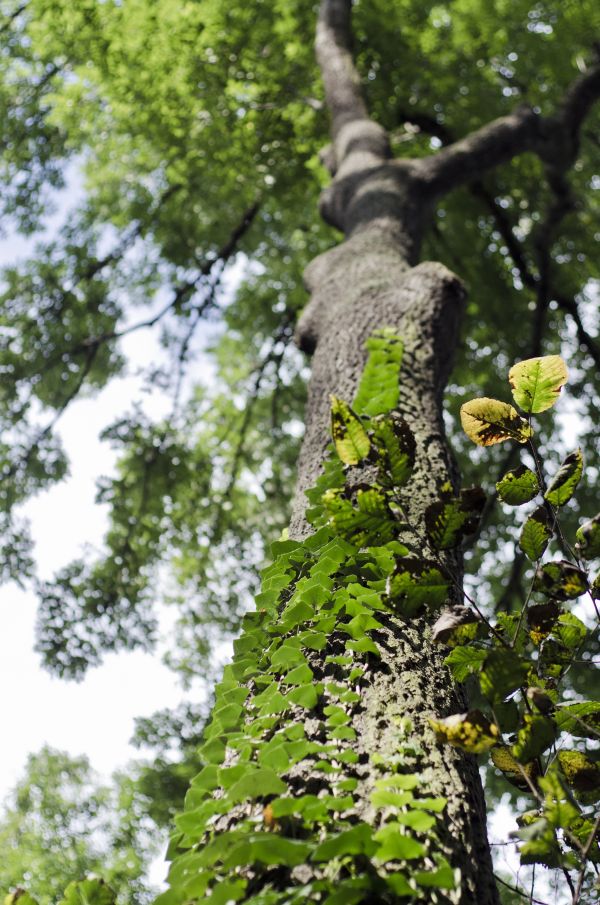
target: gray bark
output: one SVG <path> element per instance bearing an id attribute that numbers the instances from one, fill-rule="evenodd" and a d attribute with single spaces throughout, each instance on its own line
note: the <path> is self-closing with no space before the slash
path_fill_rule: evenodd
<path id="1" fill-rule="evenodd" d="M 351 401 L 365 362 L 364 342 L 375 328 L 391 325 L 403 338 L 404 346 L 398 411 L 409 422 L 417 440 L 417 462 L 404 502 L 412 524 L 419 527 L 425 507 L 436 498 L 437 487 L 454 475 L 442 424 L 441 397 L 449 373 L 464 295 L 460 280 L 440 264 L 424 263 L 412 268 L 407 264 L 400 228 L 392 233 L 377 228 L 364 230 L 312 262 L 305 276 L 312 297 L 299 325 L 298 338 L 302 347 L 315 349 L 306 418 L 306 434 L 302 450 L 291 527 L 292 536 L 303 537 L 310 532 L 304 518 L 304 490 L 312 485 L 321 468 L 329 441 L 330 392 Z M 458 902 L 486 905 L 498 902 L 487 839 L 483 794 L 475 760 L 449 747 L 437 745 L 427 719 L 466 710 L 463 692 L 454 688 L 443 662 L 444 653 L 432 643 L 425 619 L 409 622 L 392 616 L 386 628 L 381 662 L 370 667 L 369 685 L 352 725 L 358 736 L 358 753 L 370 754 L 362 760 L 369 764 L 375 752 L 389 759 L 397 745 L 397 717 L 409 717 L 418 733 L 424 756 L 416 766 L 423 774 L 428 792 L 448 797 L 443 845 L 450 862 L 461 869 L 462 885 Z M 368 802 L 373 780 L 368 765 L 360 786 L 364 802 Z M 370 817 L 365 803 L 363 819 Z M 451 562 L 454 572 L 460 563 Z"/>

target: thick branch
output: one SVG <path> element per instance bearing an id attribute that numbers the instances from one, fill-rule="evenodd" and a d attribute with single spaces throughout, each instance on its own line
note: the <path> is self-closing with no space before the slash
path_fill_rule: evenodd
<path id="1" fill-rule="evenodd" d="M 349 156 L 354 156 L 351 169 L 356 170 L 376 165 L 392 156 L 386 132 L 370 118 L 362 94 L 359 75 L 354 64 L 351 49 L 351 0 L 321 0 L 315 43 L 317 59 L 323 78 L 327 106 L 331 117 L 335 160 L 330 162 L 331 169 L 335 171 Z"/>
<path id="2" fill-rule="evenodd" d="M 522 243 L 515 234 L 507 213 L 498 203 L 493 194 L 478 178 L 469 185 L 470 193 L 483 202 L 494 218 L 496 227 L 509 251 L 524 286 L 535 291 L 539 307 L 540 303 L 539 285 L 542 279 L 542 265 L 550 261 L 538 261 L 539 273 L 532 270 L 527 260 Z M 572 199 L 560 176 L 556 177 L 549 173 L 549 183 L 556 196 L 556 202 L 550 208 L 535 237 L 535 244 L 539 254 L 542 248 L 543 242 L 549 243 L 553 231 L 562 217 L 572 209 Z M 596 365 L 600 370 L 600 347 L 597 340 L 588 333 L 582 321 L 576 300 L 557 293 L 548 285 L 548 297 L 544 303 L 554 299 L 560 308 L 571 316 L 575 324 L 579 344 L 584 347 Z M 398 117 L 400 121 L 414 123 L 421 131 L 440 139 L 443 145 L 453 145 L 454 138 L 451 130 L 432 116 L 416 111 L 399 110 Z M 532 355 L 540 353 L 535 327 L 533 343 L 538 351 L 531 351 Z"/>
<path id="3" fill-rule="evenodd" d="M 436 194 L 443 194 L 460 185 L 471 182 L 481 176 L 484 172 L 510 160 L 523 152 L 535 152 L 547 166 L 560 172 L 566 170 L 577 156 L 580 126 L 600 94 L 600 63 L 596 63 L 571 84 L 560 103 L 556 115 L 544 118 L 529 107 L 520 106 L 511 114 L 494 120 L 462 139 L 444 148 L 437 153 L 418 162 L 422 177 Z"/>

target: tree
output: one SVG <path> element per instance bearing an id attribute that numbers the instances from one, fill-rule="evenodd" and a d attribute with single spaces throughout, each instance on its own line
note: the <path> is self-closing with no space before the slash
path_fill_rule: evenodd
<path id="1" fill-rule="evenodd" d="M 86 758 L 75 758 L 49 748 L 29 757 L 26 774 L 11 793 L 10 802 L 0 824 L 0 848 L 2 855 L 0 870 L 0 887 L 6 892 L 23 886 L 43 905 L 60 900 L 68 883 L 89 873 L 101 873 L 117 893 L 119 902 L 137 904 L 152 900 L 152 891 L 142 879 L 148 865 L 145 859 L 155 848 L 154 828 L 132 797 L 132 784 L 125 776 L 118 778 L 114 788 L 98 785 Z"/>
<path id="2" fill-rule="evenodd" d="M 402 344 L 401 394 L 391 405 L 409 430 L 373 426 L 372 438 L 342 400 L 334 403 L 334 424 L 380 449 L 401 441 L 412 464 L 410 492 L 402 494 L 402 516 L 424 546 L 425 514 L 459 487 L 442 428 L 441 398 L 457 346 L 464 291 L 458 278 L 441 264 L 419 263 L 423 242 L 432 258 L 457 259 L 476 294 L 455 380 L 460 387 L 479 382 L 467 370 L 494 350 L 497 364 L 556 350 L 559 324 L 568 316 L 576 337 L 571 360 L 583 370 L 575 391 L 591 388 L 590 362 L 598 364 L 598 351 L 582 305 L 595 272 L 590 261 L 594 204 L 589 188 L 596 147 L 583 134 L 599 89 L 600 72 L 589 37 L 593 10 L 512 4 L 511 11 L 478 5 L 355 4 L 358 72 L 351 53 L 350 3 L 324 0 L 319 11 L 317 51 L 323 94 L 307 47 L 297 40 L 312 29 L 312 4 L 277 4 L 274 28 L 259 4 L 222 10 L 211 2 L 178 9 L 171 4 L 84 4 L 77 10 L 38 0 L 12 18 L 22 29 L 7 55 L 56 84 L 41 128 L 60 129 L 59 151 L 91 155 L 90 199 L 78 222 L 22 272 L 8 271 L 5 301 L 17 299 L 7 325 L 25 337 L 6 357 L 12 377 L 5 401 L 8 424 L 21 426 L 34 397 L 60 413 L 84 386 L 101 386 L 120 366 L 113 341 L 136 329 L 172 317 L 167 335 L 180 374 L 198 321 L 215 303 L 215 282 L 233 253 L 242 249 L 268 271 L 249 275 L 226 314 L 234 338 L 224 336 L 218 353 L 223 373 L 240 384 L 239 342 L 251 337 L 260 362 L 248 380 L 251 395 L 243 412 L 224 394 L 212 408 L 238 428 L 223 446 L 208 396 L 180 407 L 181 378 L 174 378 L 174 413 L 158 427 L 139 414 L 116 423 L 109 436 L 125 446 L 118 477 L 100 491 L 113 504 L 107 558 L 96 564 L 76 563 L 43 588 L 39 648 L 61 671 L 78 673 L 104 649 L 150 642 L 153 626 L 143 608 L 152 590 L 152 568 L 175 546 L 184 588 L 202 580 L 208 615 L 231 627 L 231 611 L 217 602 L 224 576 L 252 554 L 281 516 L 282 493 L 294 445 L 294 358 L 287 352 L 300 296 L 294 261 L 314 257 L 305 272 L 311 298 L 296 326 L 299 345 L 314 358 L 290 537 L 258 601 L 268 615 L 286 586 L 304 577 L 295 564 L 317 569 L 315 550 L 352 557 L 358 587 L 372 565 L 339 546 L 327 530 L 350 521 L 374 467 L 346 457 L 353 483 L 344 499 L 339 464 L 328 467 L 313 499 L 318 541 L 310 541 L 303 492 L 315 484 L 327 453 L 330 393 L 350 403 L 365 365 L 365 347 L 397 367 Z M 484 827 L 483 798 L 474 760 L 463 752 L 440 749 L 422 713 L 439 716 L 465 709 L 461 690 L 452 688 L 440 648 L 429 641 L 424 615 L 393 612 L 340 647 L 335 619 L 329 644 L 299 655 L 283 633 L 276 648 L 287 666 L 318 676 L 319 701 L 305 678 L 283 703 L 261 684 L 256 664 L 226 673 L 203 755 L 209 762 L 193 785 L 180 828 L 190 852 L 174 861 L 169 902 L 202 895 L 219 880 L 218 895 L 239 899 L 252 889 L 253 902 L 285 901 L 327 891 L 338 881 L 319 865 L 334 856 L 351 858 L 339 892 L 344 901 L 412 895 L 405 873 L 392 869 L 375 880 L 363 863 L 374 853 L 369 793 L 377 782 L 383 797 L 405 793 L 398 776 L 424 774 L 432 812 L 445 796 L 447 824 L 436 821 L 437 855 L 418 874 L 442 902 L 451 866 L 461 868 L 460 901 L 497 901 Z M 7 508 L 65 470 L 48 424 L 7 448 Z M 261 746 L 237 749 L 219 775 L 218 767 L 251 706 L 260 711 L 255 727 L 265 745 L 280 720 L 306 721 L 305 753 L 290 771 L 270 768 L 298 738 L 280 736 L 260 767 Z M 322 803 L 296 840 L 297 814 L 263 812 L 252 799 L 282 793 L 281 772 L 296 792 L 351 793 L 341 817 Z M 436 566 L 393 548 L 398 587 L 434 586 L 441 569 L 461 585 L 461 552 L 441 549 Z M 172 295 L 143 319 L 123 326 L 118 294 L 107 282 L 112 267 L 134 294 L 172 280 Z M 332 143 L 322 158 L 332 178 L 321 194 L 322 216 L 346 238 L 331 249 L 331 234 L 307 220 L 306 205 L 317 189 L 315 153 L 324 136 L 326 110 L 331 116 Z M 326 763 L 315 779 L 313 754 L 327 754 L 321 732 L 334 732 L 341 754 L 332 780 Z M 259 612 L 238 646 L 238 654 L 264 648 L 270 633 Z M 526 559 L 515 556 L 502 607 L 516 606 Z M 384 861 L 419 859 L 425 851 L 395 840 Z M 195 502 L 216 488 L 219 504 L 207 516 L 190 511 L 190 486 Z M 100 222 L 121 231 L 113 251 L 99 255 Z M 261 427 L 269 415 L 284 456 L 283 471 Z M 370 376 L 357 416 L 381 417 L 365 400 L 385 377 Z M 8 552 L 13 572 L 24 559 L 22 535 L 15 533 Z M 205 827 L 214 835 L 214 866 L 192 847 L 206 840 Z M 270 483 L 261 499 L 249 477 L 264 466 Z M 476 569 L 497 540 L 491 528 L 472 562 Z M 44 155 L 17 146 L 26 173 Z M 521 322 L 531 304 L 531 329 L 507 330 L 503 321 Z M 384 526 L 386 511 L 378 496 L 364 497 Z M 68 314 L 68 347 L 54 320 Z M 348 650 L 367 668 L 352 678 Z M 204 466 L 214 451 L 225 480 Z M 187 610 L 187 626 L 207 619 L 193 607 Z M 141 260 L 125 251 L 141 239 Z M 133 80 L 130 67 L 143 56 L 144 66 Z M 325 705 L 329 726 L 312 717 Z M 47 69 L 50 54 L 60 60 L 58 73 Z M 345 603 L 348 627 L 358 603 Z M 387 540 L 409 548 L 405 533 Z M 193 644 L 182 666 L 193 670 Z M 379 631 L 375 652 L 364 639 Z M 548 53 L 560 42 L 571 54 Z M 486 578 L 496 600 L 500 584 Z M 272 293 L 268 310 L 256 306 Z"/>

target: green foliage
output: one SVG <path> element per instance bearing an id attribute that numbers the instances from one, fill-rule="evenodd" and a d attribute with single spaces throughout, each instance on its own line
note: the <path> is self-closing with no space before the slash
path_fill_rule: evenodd
<path id="1" fill-rule="evenodd" d="M 26 773 L 9 797 L 6 808 L 0 819 L 0 893 L 26 888 L 38 905 L 134 905 L 146 905 L 154 895 L 144 878 L 151 857 L 157 852 L 160 842 L 152 825 L 145 815 L 146 800 L 135 793 L 133 780 L 124 776 L 117 777 L 112 788 L 98 784 L 86 758 L 76 758 L 44 747 L 40 752 L 29 757 Z M 12 899 L 27 905 L 27 896 L 18 895 Z M 105 880 L 85 878 L 92 874 L 101 875 Z"/>
<path id="2" fill-rule="evenodd" d="M 0 353 L 2 409 L 1 577 L 26 579 L 33 571 L 28 533 L 17 507 L 67 473 L 54 421 L 79 393 L 93 393 L 123 371 L 123 335 L 136 319 L 152 323 L 166 293 L 171 305 L 156 323 L 169 361 L 148 371 L 148 382 L 176 393 L 180 375 L 191 361 L 190 342 L 206 314 L 224 313 L 225 331 L 214 340 L 215 390 L 192 388 L 188 398 L 157 426 L 131 412 L 113 435 L 120 461 L 117 478 L 99 489 L 111 512 L 105 556 L 95 563 L 76 563 L 42 586 L 39 647 L 49 668 L 76 676 L 108 650 L 153 645 L 153 604 L 167 564 L 179 615 L 170 662 L 187 678 L 206 669 L 209 644 L 235 632 L 258 585 L 256 565 L 285 522 L 303 398 L 300 361 L 289 349 L 290 328 L 305 297 L 299 274 L 308 260 L 331 244 L 332 234 L 317 223 L 316 197 L 324 176 L 316 155 L 326 138 L 327 120 L 313 58 L 314 3 L 302 1 L 246 4 L 153 2 L 7 0 L 2 6 L 0 76 L 2 210 L 26 231 L 44 225 L 70 158 L 86 199 L 25 263 L 9 266 L 3 276 Z M 496 392 L 496 375 L 516 358 L 531 355 L 532 338 L 551 352 L 568 351 L 573 397 L 593 424 L 599 421 L 597 368 L 593 365 L 598 194 L 591 190 L 598 167 L 597 113 L 582 136 L 578 166 L 570 175 L 569 216 L 542 262 L 538 244 L 555 213 L 555 198 L 534 155 L 525 155 L 473 187 L 438 201 L 434 227 L 425 237 L 424 256 L 457 269 L 470 287 L 465 330 L 447 400 L 454 414 L 467 393 Z M 390 134 L 394 151 L 418 157 L 524 102 L 551 114 L 568 83 L 593 59 L 591 40 L 599 15 L 592 0 L 563 4 L 454 2 L 447 7 L 408 0 L 375 2 L 353 4 L 356 54 L 369 108 Z M 537 636 L 541 669 L 587 698 L 597 635 L 588 634 L 580 657 L 567 642 L 582 632 L 562 609 L 542 620 L 535 589 L 520 623 L 512 608 L 522 606 L 531 583 L 527 563 L 510 582 L 497 555 L 515 535 L 514 516 L 502 510 L 468 551 L 470 569 L 478 578 L 477 601 L 502 601 L 493 628 L 519 651 Z M 410 433 L 402 429 L 408 447 L 395 444 L 391 423 L 381 423 L 382 442 L 376 447 L 376 416 L 394 407 L 400 341 L 380 346 L 380 360 L 365 375 L 353 407 L 372 436 L 377 460 L 393 454 L 398 465 L 378 467 L 380 488 L 407 485 L 411 470 Z M 397 526 L 398 514 L 379 489 L 373 496 L 344 500 L 339 521 L 351 540 L 378 543 Z M 593 468 L 589 468 L 560 516 L 560 530 L 584 559 L 598 555 L 585 534 L 574 535 L 581 514 L 596 511 Z M 221 250 L 255 202 L 259 210 L 235 247 L 252 263 L 236 292 L 220 292 Z M 535 358 L 522 387 L 524 412 L 534 412 L 560 387 Z M 316 529 L 336 516 L 320 502 L 325 489 L 344 486 L 344 465 L 335 457 L 310 502 Z M 536 428 L 536 445 L 546 473 L 553 474 L 563 454 L 551 416 Z M 490 485 L 510 467 L 492 452 L 471 463 L 472 482 Z M 439 501 L 434 532 L 452 538 L 459 504 Z M 487 648 L 497 636 L 468 621 L 451 638 Z M 339 885 L 337 901 L 360 897 L 366 880 L 353 876 Z M 168 763 L 161 778 L 178 796 L 193 758 L 178 777 Z M 404 554 L 374 546 L 382 583 L 392 574 L 382 566 Z M 307 649 L 324 649 L 329 628 L 306 635 Z M 549 542 L 553 557 L 570 555 L 555 532 Z M 242 895 L 235 880 L 220 887 L 223 900 Z M 596 439 L 591 431 L 582 451 L 591 465 Z M 345 644 L 377 647 L 366 634 Z M 466 444 L 457 437 L 454 446 L 464 466 Z M 127 529 L 132 517 L 142 526 L 138 536 Z M 488 437 L 502 431 L 502 421 L 486 428 Z M 291 627 L 302 612 L 299 608 L 285 617 Z M 590 592 L 600 600 L 599 575 Z"/>
<path id="3" fill-rule="evenodd" d="M 504 777 L 532 800 L 536 808 L 521 815 L 519 832 L 521 863 L 577 871 L 581 888 L 590 862 L 598 861 L 597 824 L 592 807 L 600 796 L 600 770 L 597 765 L 598 717 L 600 702 L 592 699 L 571 703 L 566 678 L 584 652 L 593 632 L 579 616 L 561 606 L 589 594 L 596 619 L 600 616 L 590 587 L 591 577 L 577 551 L 594 546 L 594 520 L 581 527 L 573 545 L 563 531 L 558 509 L 571 499 L 584 470 L 581 449 L 568 455 L 548 486 L 534 441 L 527 437 L 535 472 L 523 464 L 509 471 L 497 485 L 499 497 L 510 505 L 520 505 L 541 495 L 543 501 L 523 521 L 518 546 L 536 566 L 529 574 L 529 587 L 518 613 L 497 612 L 494 621 L 487 621 L 487 637 L 475 632 L 463 636 L 461 646 L 454 646 L 446 661 L 457 681 L 474 681 L 485 712 L 477 711 L 432 722 L 439 739 L 477 753 L 491 749 L 491 761 Z M 525 361 L 510 370 L 510 379 L 516 401 L 528 414 L 545 411 L 553 405 L 567 377 L 566 366 L 557 355 Z M 456 643 L 452 610 L 435 635 L 436 641 Z M 467 418 L 462 420 L 466 433 L 478 445 L 489 445 L 490 437 Z M 569 558 L 542 561 L 549 544 L 563 552 Z M 505 430 L 501 439 L 523 440 L 518 434 Z M 484 410 L 490 407 L 490 399 L 476 400 Z M 469 402 L 461 411 L 478 411 Z M 566 747 L 579 738 L 576 748 Z M 456 628 L 463 623 L 458 614 Z"/>
<path id="4" fill-rule="evenodd" d="M 262 590 L 257 599 L 257 611 L 246 615 L 244 635 L 234 643 L 234 661 L 225 667 L 201 752 L 207 762 L 192 783 L 171 844 L 170 888 L 157 902 L 167 905 L 186 901 L 190 897 L 209 902 L 222 894 L 231 896 L 231 868 L 242 867 L 235 896 L 251 898 L 247 869 L 262 880 L 261 900 L 291 902 L 294 896 L 293 868 L 303 863 L 315 868 L 302 889 L 303 895 L 328 901 L 360 901 L 365 895 L 410 894 L 413 899 L 428 901 L 428 888 L 453 889 L 454 873 L 437 848 L 436 828 L 445 800 L 427 794 L 427 782 L 402 753 L 415 750 L 410 727 L 405 727 L 395 763 L 374 763 L 378 776 L 371 799 L 378 818 L 368 824 L 356 819 L 356 781 L 345 771 L 357 762 L 353 721 L 359 713 L 363 676 L 371 658 L 380 657 L 377 635 L 388 612 L 396 612 L 409 619 L 426 608 L 438 608 L 448 597 L 448 583 L 434 564 L 408 556 L 409 550 L 396 539 L 402 530 L 393 470 L 406 443 L 406 426 L 396 438 L 393 430 L 382 436 L 380 420 L 354 414 L 348 405 L 334 398 L 333 432 L 338 454 L 348 473 L 359 441 L 374 460 L 381 483 L 355 489 L 344 471 L 335 473 L 343 483 L 333 487 L 331 478 L 310 516 L 319 528 L 303 542 L 282 541 L 272 546 L 273 562 L 263 572 Z M 294 769 L 314 772 L 319 778 L 320 795 L 294 793 Z M 334 862 L 343 871 L 339 879 L 317 869 L 320 864 Z M 329 648 L 337 653 L 315 659 L 311 653 Z M 316 716 L 323 730 L 315 734 L 310 727 Z M 394 350 L 398 339 L 388 333 L 386 340 Z M 277 867 L 277 887 L 270 881 L 272 867 Z M 382 355 L 381 340 L 369 355 Z M 350 430 L 355 440 L 347 445 Z"/>
<path id="5" fill-rule="evenodd" d="M 568 379 L 568 372 L 564 361 L 557 355 L 538 357 L 519 362 L 511 368 L 508 375 L 514 399 L 521 409 L 528 414 L 533 414 L 543 412 L 553 406 L 557 400 L 561 389 Z"/>
<path id="6" fill-rule="evenodd" d="M 348 405 L 333 395 L 331 401 L 331 432 L 336 451 L 342 463 L 348 465 L 356 465 L 368 455 L 371 445 L 366 432 L 360 420 Z"/>
<path id="7" fill-rule="evenodd" d="M 539 484 L 536 474 L 531 469 L 524 465 L 520 465 L 506 473 L 496 485 L 499 497 L 504 502 L 510 505 L 521 505 L 533 499 L 539 493 Z"/>

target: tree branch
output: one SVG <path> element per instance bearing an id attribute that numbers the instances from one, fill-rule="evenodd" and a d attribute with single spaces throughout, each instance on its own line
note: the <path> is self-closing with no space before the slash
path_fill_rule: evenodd
<path id="1" fill-rule="evenodd" d="M 521 153 L 529 151 L 537 154 L 548 167 L 562 173 L 573 163 L 578 150 L 580 128 L 586 116 L 600 95 L 600 62 L 596 62 L 569 86 L 554 115 L 542 118 L 532 107 L 520 106 L 512 113 L 494 120 L 469 135 L 442 149 L 436 154 L 417 161 L 417 172 L 435 194 L 443 194 L 460 185 L 471 182 L 479 177 L 486 171 L 510 160 Z"/>
<path id="2" fill-rule="evenodd" d="M 572 200 L 561 176 L 549 171 L 548 176 L 551 187 L 557 197 L 555 203 L 550 206 L 546 217 L 536 232 L 535 243 L 538 253 L 538 273 L 532 270 L 527 260 L 523 244 L 517 237 L 506 211 L 499 205 L 491 191 L 478 179 L 470 183 L 468 187 L 472 195 L 482 201 L 494 218 L 497 229 L 512 258 L 524 286 L 535 292 L 537 301 L 532 343 L 536 350 L 540 348 L 540 321 L 544 315 L 536 310 L 541 307 L 540 285 L 544 263 L 540 256 L 543 237 L 548 242 L 560 219 L 572 209 Z M 600 369 L 600 346 L 595 338 L 588 333 L 583 324 L 576 300 L 555 292 L 549 285 L 547 302 L 554 300 L 562 310 L 569 314 L 574 321 L 579 342 L 587 351 L 597 368 Z M 434 117 L 417 111 L 400 109 L 398 113 L 398 119 L 415 125 L 426 134 L 439 138 L 443 145 L 452 145 L 455 141 L 452 131 Z M 532 351 L 535 356 L 539 351 Z"/>
<path id="3" fill-rule="evenodd" d="M 326 103 L 330 113 L 335 159 L 328 158 L 328 167 L 335 172 L 348 157 L 354 156 L 352 169 L 357 170 L 376 165 L 391 158 L 391 151 L 385 130 L 370 118 L 361 90 L 360 78 L 354 64 L 351 48 L 352 44 L 351 19 L 351 0 L 321 0 L 317 26 L 315 46 L 317 59 L 324 83 Z"/>

